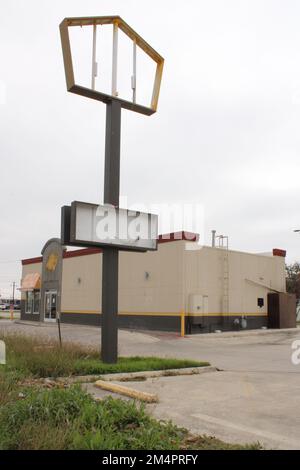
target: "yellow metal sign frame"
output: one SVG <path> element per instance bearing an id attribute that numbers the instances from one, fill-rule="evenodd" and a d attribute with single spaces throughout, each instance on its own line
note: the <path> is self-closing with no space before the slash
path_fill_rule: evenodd
<path id="1" fill-rule="evenodd" d="M 161 83 L 164 64 L 164 59 L 138 34 L 119 16 L 103 16 L 99 17 L 89 17 L 65 18 L 60 25 L 60 32 L 64 63 L 67 91 L 107 103 L 113 100 L 118 100 L 123 108 L 147 115 L 155 113 L 157 109 Z M 150 107 L 145 106 L 107 94 L 103 93 L 91 88 L 84 87 L 75 83 L 73 64 L 72 57 L 69 34 L 69 27 L 82 27 L 86 26 L 109 25 L 113 25 L 121 30 L 138 46 L 156 63 L 156 71 Z"/>

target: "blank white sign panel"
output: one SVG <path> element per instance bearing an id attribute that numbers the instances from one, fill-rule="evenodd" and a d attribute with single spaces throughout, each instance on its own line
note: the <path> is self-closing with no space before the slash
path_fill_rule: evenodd
<path id="1" fill-rule="evenodd" d="M 157 250 L 158 224 L 158 217 L 157 215 L 117 208 L 109 205 L 98 205 L 74 201 L 71 206 L 71 242 L 86 243 L 90 245 L 94 245 L 105 246 L 109 245 L 124 248 L 142 250 Z"/>

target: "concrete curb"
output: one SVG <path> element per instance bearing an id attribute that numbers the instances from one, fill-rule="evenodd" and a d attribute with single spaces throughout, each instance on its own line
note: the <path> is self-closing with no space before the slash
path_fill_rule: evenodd
<path id="1" fill-rule="evenodd" d="M 217 368 L 212 366 L 205 366 L 201 367 L 197 367 L 177 369 L 170 369 L 154 371 L 136 372 L 130 373 L 126 373 L 106 374 L 102 376 L 102 379 L 106 381 L 127 381 L 144 378 L 146 379 L 150 378 L 163 377 L 177 376 L 192 375 L 197 375 L 202 374 L 208 372 L 213 372 L 217 371 Z"/>
<path id="2" fill-rule="evenodd" d="M 265 329 L 267 330 L 262 329 L 239 331 L 231 332 L 233 331 L 226 331 L 219 333 L 203 333 L 188 335 L 185 336 L 189 339 L 197 339 L 200 337 L 204 339 L 208 338 L 212 339 L 221 338 L 235 338 L 251 336 L 255 336 L 259 335 L 260 336 L 275 335 L 285 333 L 290 333 L 291 335 L 295 333 L 300 333 L 300 326 L 295 328 L 283 329 Z"/>
<path id="3" fill-rule="evenodd" d="M 55 379 L 51 378 L 48 379 L 55 380 L 60 382 L 79 383 L 84 383 L 93 382 L 99 380 L 107 381 L 128 382 L 140 379 L 144 379 L 160 377 L 182 376 L 189 375 L 197 375 L 209 372 L 214 372 L 218 370 L 215 366 L 204 366 L 202 367 L 197 367 L 177 369 L 171 369 L 152 371 L 143 371 L 139 372 L 125 373 L 103 374 L 68 377 L 60 377 Z"/>

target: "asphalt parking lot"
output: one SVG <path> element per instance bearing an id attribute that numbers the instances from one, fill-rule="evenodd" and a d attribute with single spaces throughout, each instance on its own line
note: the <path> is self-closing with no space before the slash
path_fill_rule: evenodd
<path id="1" fill-rule="evenodd" d="M 211 372 L 197 376 L 165 377 L 148 379 L 144 382 L 133 382 L 130 386 L 145 391 L 158 394 L 160 403 L 148 406 L 150 411 L 158 418 L 171 419 L 180 426 L 185 426 L 193 432 L 210 434 L 231 442 L 250 442 L 259 441 L 268 448 L 279 449 L 300 449 L 300 365 L 294 365 L 291 360 L 293 340 L 300 339 L 300 329 L 293 330 L 257 331 L 203 335 L 195 335 L 182 338 L 174 334 L 132 332 L 123 330 L 119 331 L 119 351 L 121 355 L 146 355 L 188 358 L 208 361 L 220 370 L 216 372 Z M 100 328 L 82 326 L 62 325 L 63 337 L 65 341 L 77 341 L 81 343 L 98 347 L 100 342 Z M 0 331 L 17 331 L 42 336 L 57 337 L 56 325 L 31 326 L 5 320 L 0 320 Z"/>

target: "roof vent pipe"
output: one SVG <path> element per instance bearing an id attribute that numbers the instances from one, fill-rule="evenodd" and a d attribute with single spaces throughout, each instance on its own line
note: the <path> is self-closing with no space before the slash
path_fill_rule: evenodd
<path id="1" fill-rule="evenodd" d="M 212 247 L 215 247 L 216 231 L 217 230 L 213 230 L 211 231 L 212 235 Z"/>

